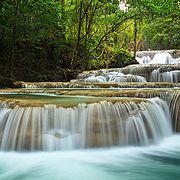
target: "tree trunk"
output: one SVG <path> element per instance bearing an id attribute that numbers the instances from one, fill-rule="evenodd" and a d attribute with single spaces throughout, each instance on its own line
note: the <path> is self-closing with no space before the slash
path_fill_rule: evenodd
<path id="1" fill-rule="evenodd" d="M 134 42 L 133 53 L 134 51 L 133 56 L 135 60 L 137 48 L 137 21 L 135 18 L 134 23 Z"/>
<path id="2" fill-rule="evenodd" d="M 14 67 L 14 53 L 15 43 L 15 39 L 16 27 L 14 24 L 13 26 L 12 38 L 11 42 L 10 57 L 10 65 L 11 63 L 10 70 L 10 77 L 13 78 L 14 76 L 14 69 L 13 71 Z"/>
<path id="3" fill-rule="evenodd" d="M 80 44 L 81 30 L 83 22 L 82 15 L 82 9 L 83 11 L 82 7 L 83 9 L 82 5 L 83 5 L 81 0 L 80 4 L 79 13 L 78 25 L 77 40 L 75 47 L 74 46 L 73 56 L 71 60 L 70 69 L 73 70 L 74 66 L 74 60 L 75 60 L 79 61 L 78 60 L 79 46 Z"/>
<path id="4" fill-rule="evenodd" d="M 12 36 L 11 40 L 10 53 L 10 77 L 13 78 L 14 76 L 14 57 L 15 51 L 14 53 L 15 48 L 16 38 L 16 32 L 17 26 L 16 21 L 18 9 L 18 5 L 16 0 L 13 0 L 13 4 L 15 12 L 14 13 L 15 20 L 12 22 Z"/>

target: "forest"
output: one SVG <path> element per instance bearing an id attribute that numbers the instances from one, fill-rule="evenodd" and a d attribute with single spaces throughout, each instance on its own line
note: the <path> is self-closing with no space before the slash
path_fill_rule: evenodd
<path id="1" fill-rule="evenodd" d="M 0 0 L 0 64 L 0 81 L 10 79 L 20 81 L 68 81 L 76 76 L 81 71 L 86 70 L 113 67 L 122 67 L 131 64 L 136 63 L 135 58 L 136 51 L 145 50 L 180 49 L 180 13 L 179 9 L 180 5 L 178 0 L 128 0 L 124 1 L 114 0 Z"/>

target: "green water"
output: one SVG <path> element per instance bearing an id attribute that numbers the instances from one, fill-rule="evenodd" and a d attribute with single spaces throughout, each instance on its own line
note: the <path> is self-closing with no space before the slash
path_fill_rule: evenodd
<path id="1" fill-rule="evenodd" d="M 110 100 L 120 100 L 122 99 L 133 100 L 140 99 L 138 100 L 142 101 L 142 99 L 136 98 L 118 97 L 102 97 L 88 96 L 72 95 L 74 96 L 64 95 L 60 95 L 41 93 L 42 94 L 38 93 L 0 93 L 0 99 L 4 100 L 15 101 L 20 103 L 29 105 L 30 104 L 34 105 L 37 104 L 41 106 L 47 104 L 52 104 L 65 107 L 69 107 L 78 106 L 78 104 L 83 103 L 87 103 L 87 104 L 101 101 Z"/>
<path id="2" fill-rule="evenodd" d="M 79 104 L 80 103 L 91 103 L 103 100 L 105 100 L 105 98 L 101 98 L 89 96 L 68 96 L 49 94 L 42 94 L 24 93 L 18 93 L 20 94 L 12 93 L 1 93 L 0 96 L 0 98 L 3 98 L 7 100 L 15 101 L 24 102 L 28 104 L 32 103 L 35 104 L 52 104 L 66 106 L 75 106 Z"/>
<path id="3" fill-rule="evenodd" d="M 163 140 L 160 144 L 147 147 L 119 147 L 104 149 L 92 149 L 72 151 L 46 152 L 27 153 L 5 152 L 0 152 L 0 180 L 180 180 L 180 135 L 175 135 Z"/>

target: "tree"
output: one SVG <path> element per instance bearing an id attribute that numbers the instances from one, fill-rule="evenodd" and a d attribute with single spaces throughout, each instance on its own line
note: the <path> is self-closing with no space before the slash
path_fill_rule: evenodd
<path id="1" fill-rule="evenodd" d="M 136 15 L 139 17 L 137 18 L 141 20 L 141 32 L 139 33 L 142 33 L 141 37 L 144 45 L 143 45 L 145 49 L 160 49 L 177 48 L 179 47 L 179 43 L 178 41 L 179 37 L 178 33 L 180 30 L 179 25 L 178 27 L 180 14 L 179 9 L 179 2 L 176 0 L 139 0 L 135 1 L 129 0 L 126 2 L 130 4 L 129 9 L 131 11 L 135 11 L 140 12 Z"/>
<path id="2" fill-rule="evenodd" d="M 1 40 L 3 43 L 3 47 L 1 50 L 1 59 L 3 60 L 9 59 L 9 62 L 6 63 L 10 65 L 10 76 L 13 77 L 14 75 L 13 68 L 14 70 L 15 59 L 17 64 L 17 59 L 23 59 L 28 62 L 30 59 L 35 60 L 37 55 L 37 51 L 45 50 L 47 54 L 47 59 L 50 60 L 53 58 L 50 54 L 57 39 L 62 39 L 64 31 L 63 30 L 63 23 L 61 19 L 62 9 L 60 3 L 55 1 L 41 0 L 33 1 L 35 0 L 23 0 L 25 1 L 17 0 L 9 0 L 1 2 L 1 7 L 0 20 L 1 18 L 0 30 L 2 33 Z"/>
<path id="3" fill-rule="evenodd" d="M 134 14 L 130 13 L 125 13 L 119 10 L 119 1 L 103 1 L 94 0 L 80 1 L 75 1 L 66 1 L 66 5 L 67 5 L 66 9 L 67 15 L 69 12 L 69 17 L 73 19 L 68 19 L 69 24 L 66 27 L 68 28 L 66 36 L 74 38 L 75 43 L 73 52 L 71 60 L 71 69 L 75 69 L 77 67 L 82 69 L 87 68 L 90 60 L 92 58 L 99 55 L 105 49 L 104 45 L 110 42 L 114 42 L 112 46 L 117 46 L 118 42 L 117 44 L 118 36 L 129 26 L 123 25 L 135 16 Z M 78 13 L 78 16 L 74 15 Z"/>
<path id="4" fill-rule="evenodd" d="M 0 71 L 6 76 L 14 76 L 21 81 L 30 78 L 37 81 L 44 80 L 59 80 L 66 80 L 70 79 L 70 75 L 74 75 L 79 71 L 90 68 L 92 62 L 98 67 L 111 66 L 112 64 L 121 65 L 126 61 L 115 57 L 128 57 L 128 63 L 132 60 L 128 53 L 124 50 L 134 51 L 134 55 L 141 45 L 141 49 L 154 48 L 162 49 L 168 47 L 179 48 L 179 25 L 179 5 L 177 0 L 126 0 L 127 6 L 123 11 L 119 6 L 119 0 L 22 0 L 2 0 L 0 3 L 1 8 L 0 15 L 0 40 L 1 44 L 0 51 Z M 119 63 L 115 61 L 124 61 Z"/>

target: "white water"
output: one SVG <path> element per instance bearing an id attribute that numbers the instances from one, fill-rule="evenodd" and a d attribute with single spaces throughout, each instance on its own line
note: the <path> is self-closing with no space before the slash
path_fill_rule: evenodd
<path id="1" fill-rule="evenodd" d="M 180 70 L 169 71 L 161 73 L 160 70 L 160 68 L 157 68 L 159 69 L 153 71 L 151 74 L 150 81 L 153 82 L 170 82 L 179 83 L 180 81 Z"/>
<path id="2" fill-rule="evenodd" d="M 151 60 L 150 56 L 146 55 L 148 56 L 144 56 L 140 58 L 141 57 L 136 57 L 137 62 L 140 64 L 179 64 L 180 62 L 180 58 L 172 58 L 172 56 L 170 55 L 171 54 L 165 51 L 161 51 L 163 52 L 157 52 Z"/>
<path id="3" fill-rule="evenodd" d="M 172 132 L 170 115 L 168 106 L 165 102 L 158 98 L 155 98 L 136 103 L 132 101 L 123 103 L 119 102 L 115 103 L 103 101 L 99 103 L 85 104 L 80 104 L 75 108 L 58 108 L 54 105 L 46 105 L 43 107 L 23 107 L 15 106 L 12 110 L 3 104 L 0 110 L 0 140 L 1 138 L 0 146 L 2 150 L 17 150 L 21 151 L 26 150 L 43 150 L 50 151 L 54 150 L 73 149 L 92 147 L 105 147 L 115 145 L 125 144 L 148 145 L 153 143 L 157 143 L 165 137 L 169 136 Z"/>
<path id="4" fill-rule="evenodd" d="M 174 135 L 165 139 L 158 145 L 146 147 L 125 147 L 123 148 L 115 147 L 104 149 L 92 149 L 73 151 L 50 152 L 26 153 L 4 152 L 0 152 L 0 180 L 85 180 L 155 180 L 179 180 L 180 174 L 180 135 Z"/>
<path id="5" fill-rule="evenodd" d="M 97 76 L 93 75 L 89 77 L 84 80 L 86 82 L 146 82 L 146 79 L 144 77 L 135 75 L 128 74 L 126 75 L 122 73 L 114 72 L 110 72 L 108 73 L 107 73 L 103 75 L 104 74 Z"/>

